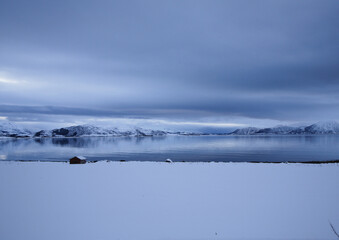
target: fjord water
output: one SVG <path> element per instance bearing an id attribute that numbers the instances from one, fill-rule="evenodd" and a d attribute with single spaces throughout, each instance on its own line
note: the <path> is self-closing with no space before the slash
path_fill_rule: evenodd
<path id="1" fill-rule="evenodd" d="M 295 161 L 299 162 L 308 161 L 320 161 L 335 160 L 339 159 L 339 135 L 317 135 L 315 136 L 175 136 L 153 137 L 95 137 L 61 138 L 12 139 L 6 138 L 0 139 L 0 160 L 48 161 L 66 161 L 71 157 L 75 155 L 83 155 L 89 160 L 110 160 L 117 161 L 121 160 L 132 161 L 163 161 L 168 158 L 174 161 L 181 161 L 194 162 L 198 161 L 235 162 L 249 162 L 253 161 L 274 162 L 278 162 Z"/>

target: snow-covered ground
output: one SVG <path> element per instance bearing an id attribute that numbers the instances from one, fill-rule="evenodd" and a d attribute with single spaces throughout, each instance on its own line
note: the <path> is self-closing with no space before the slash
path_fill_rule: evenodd
<path id="1" fill-rule="evenodd" d="M 51 240 L 93 239 L 97 240 L 116 239 L 196 239 L 337 239 L 329 226 L 329 220 L 339 232 L 339 165 L 335 164 L 313 165 L 289 164 L 211 163 L 168 163 L 146 162 L 103 162 L 81 165 L 71 165 L 64 163 L 38 163 L 0 162 L 0 239 Z"/>

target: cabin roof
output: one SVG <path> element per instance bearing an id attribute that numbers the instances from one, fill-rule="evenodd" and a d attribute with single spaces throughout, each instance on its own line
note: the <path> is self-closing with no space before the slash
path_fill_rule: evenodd
<path id="1" fill-rule="evenodd" d="M 83 156 L 75 156 L 75 158 L 77 158 L 81 160 L 85 160 L 87 159 Z"/>

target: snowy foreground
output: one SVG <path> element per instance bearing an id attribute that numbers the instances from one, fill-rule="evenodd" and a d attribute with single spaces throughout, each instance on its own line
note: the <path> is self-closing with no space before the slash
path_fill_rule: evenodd
<path id="1" fill-rule="evenodd" d="M 14 239 L 55 240 L 78 239 L 82 240 L 125 239 L 131 240 L 136 239 L 258 239 L 337 239 L 329 225 L 329 220 L 339 232 L 339 164 L 312 165 L 290 164 L 211 163 L 167 163 L 145 162 L 103 162 L 81 165 L 71 165 L 64 163 L 38 163 L 0 162 L 0 239 L 9 240 Z"/>

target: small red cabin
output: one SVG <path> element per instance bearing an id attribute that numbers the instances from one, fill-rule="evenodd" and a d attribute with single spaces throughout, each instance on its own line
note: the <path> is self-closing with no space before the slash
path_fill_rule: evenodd
<path id="1" fill-rule="evenodd" d="M 86 163 L 86 158 L 82 156 L 76 156 L 70 159 L 70 164 L 82 164 Z"/>

